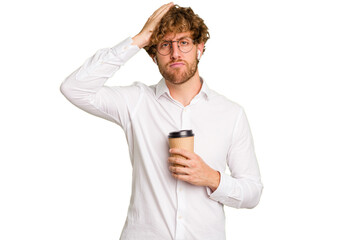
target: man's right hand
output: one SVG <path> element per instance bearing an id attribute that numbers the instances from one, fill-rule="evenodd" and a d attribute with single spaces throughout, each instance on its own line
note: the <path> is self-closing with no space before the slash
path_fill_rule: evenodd
<path id="1" fill-rule="evenodd" d="M 162 6 L 153 13 L 149 18 L 142 29 L 137 35 L 132 38 L 133 40 L 133 45 L 137 45 L 140 48 L 142 48 L 149 45 L 151 36 L 155 28 L 158 24 L 167 11 L 175 4 L 171 2 Z"/>

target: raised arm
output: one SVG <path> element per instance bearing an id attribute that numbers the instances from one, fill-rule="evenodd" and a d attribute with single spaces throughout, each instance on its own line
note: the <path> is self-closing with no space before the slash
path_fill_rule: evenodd
<path id="1" fill-rule="evenodd" d="M 127 105 L 125 93 L 125 87 L 110 87 L 104 86 L 105 82 L 130 58 L 138 52 L 139 48 L 136 46 L 131 45 L 132 39 L 128 38 L 112 48 L 104 49 L 99 50 L 91 57 L 86 60 L 83 65 L 66 78 L 61 85 L 60 89 L 64 96 L 72 103 L 81 109 L 91 114 L 98 116 L 116 123 L 123 127 L 126 125 L 127 117 Z M 136 86 L 131 86 L 126 92 L 130 94 L 136 95 L 139 90 L 136 93 Z M 127 99 L 130 101 L 131 95 Z"/>
<path id="2" fill-rule="evenodd" d="M 64 96 L 73 104 L 89 113 L 106 119 L 116 123 L 124 128 L 129 121 L 130 111 L 131 107 L 136 105 L 136 101 L 140 100 L 141 89 L 135 85 L 127 87 L 110 87 L 104 86 L 105 82 L 123 65 L 143 47 L 148 45 L 154 28 L 158 24 L 162 17 L 173 4 L 169 3 L 158 8 L 145 24 L 141 31 L 135 37 L 126 39 L 112 48 L 101 49 L 83 63 L 83 65 L 66 78 L 61 85 L 60 89 Z"/>

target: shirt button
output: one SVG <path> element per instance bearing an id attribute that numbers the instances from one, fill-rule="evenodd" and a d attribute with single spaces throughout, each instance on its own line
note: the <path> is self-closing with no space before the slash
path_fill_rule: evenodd
<path id="1" fill-rule="evenodd" d="M 182 216 L 179 216 L 178 219 L 182 219 Z"/>
<path id="2" fill-rule="evenodd" d="M 179 188 L 180 193 L 182 190 L 182 188 Z"/>

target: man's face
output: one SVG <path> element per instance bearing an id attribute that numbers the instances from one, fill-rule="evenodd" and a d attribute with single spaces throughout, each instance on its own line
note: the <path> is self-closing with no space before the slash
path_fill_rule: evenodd
<path id="1" fill-rule="evenodd" d="M 163 55 L 158 52 L 156 54 L 159 71 L 164 78 L 171 83 L 176 84 L 181 84 L 186 82 L 194 76 L 197 71 L 197 63 L 198 65 L 197 54 L 199 49 L 202 53 L 202 48 L 203 44 L 195 45 L 192 48 L 189 52 L 185 53 L 180 50 L 177 42 L 172 42 L 172 47 L 170 53 L 167 55 Z M 190 32 L 184 32 L 175 34 L 171 33 L 165 35 L 163 41 L 176 41 L 180 40 L 180 45 L 182 40 L 189 39 L 191 35 Z"/>

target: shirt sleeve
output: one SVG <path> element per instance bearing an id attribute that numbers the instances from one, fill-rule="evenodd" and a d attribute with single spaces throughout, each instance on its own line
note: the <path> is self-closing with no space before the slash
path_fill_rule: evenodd
<path id="1" fill-rule="evenodd" d="M 261 180 L 259 169 L 254 149 L 253 139 L 245 112 L 242 109 L 241 112 L 237 119 L 233 135 L 232 143 L 227 156 L 227 163 L 231 172 L 231 176 L 223 172 L 220 172 L 220 183 L 217 189 L 213 193 L 209 188 L 208 191 L 210 199 L 217 201 L 225 205 L 236 208 L 254 208 L 259 202 L 263 187 Z"/>
<path id="2" fill-rule="evenodd" d="M 124 87 L 112 87 L 104 86 L 105 82 L 123 65 L 140 50 L 137 46 L 131 45 L 132 39 L 128 38 L 111 48 L 100 49 L 91 57 L 86 60 L 83 65 L 66 78 L 61 85 L 60 90 L 67 99 L 76 106 L 89 113 L 108 120 L 114 122 L 124 128 L 130 120 L 131 108 L 135 106 L 141 93 L 141 87 L 136 84 Z"/>

